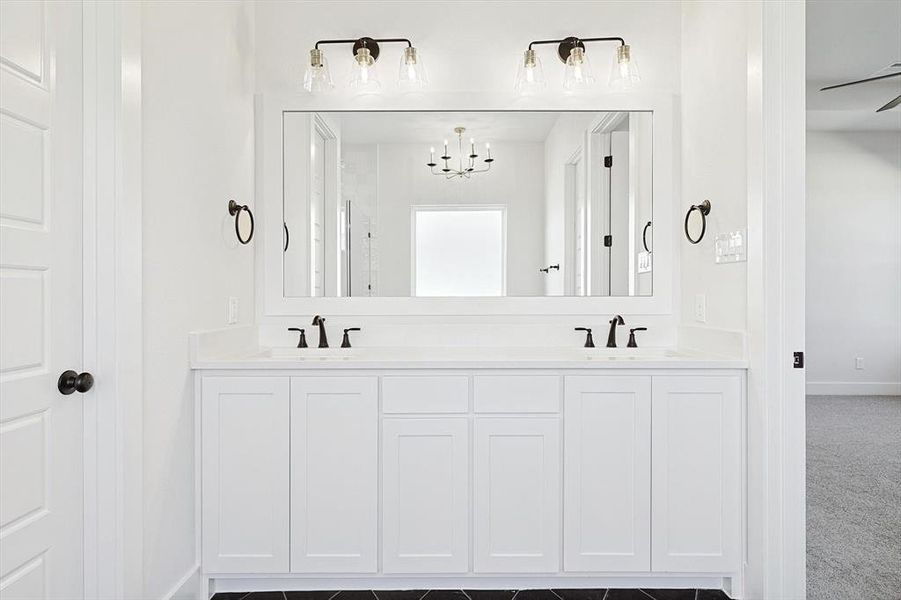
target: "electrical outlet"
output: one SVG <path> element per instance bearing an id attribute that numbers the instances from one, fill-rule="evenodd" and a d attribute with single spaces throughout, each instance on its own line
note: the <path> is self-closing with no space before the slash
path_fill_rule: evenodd
<path id="1" fill-rule="evenodd" d="M 695 298 L 695 307 L 694 312 L 695 316 L 695 320 L 702 323 L 706 323 L 706 296 L 703 294 L 697 294 Z"/>
<path id="2" fill-rule="evenodd" d="M 227 304 L 227 324 L 235 324 L 238 322 L 239 314 L 239 306 L 237 297 L 229 297 Z"/>
<path id="3" fill-rule="evenodd" d="M 858 370 L 864 370 L 864 358 L 860 357 L 856 357 L 855 360 L 855 369 Z"/>

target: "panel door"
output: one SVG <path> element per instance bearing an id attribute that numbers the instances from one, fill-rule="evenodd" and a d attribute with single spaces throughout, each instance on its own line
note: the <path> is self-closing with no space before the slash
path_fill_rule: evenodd
<path id="1" fill-rule="evenodd" d="M 651 429 L 651 377 L 571 376 L 565 378 L 564 423 L 564 570 L 569 571 L 650 571 Z"/>
<path id="2" fill-rule="evenodd" d="M 541 573 L 556 572 L 559 568 L 560 513 L 560 477 L 559 418 L 504 417 L 498 418 L 480 417 L 474 421 L 474 571 L 484 573 L 501 573 L 524 572 Z"/>
<path id="3" fill-rule="evenodd" d="M 388 573 L 464 573 L 468 571 L 469 522 L 468 449 L 468 422 L 465 417 L 421 419 L 388 418 L 383 421 L 383 572 Z"/>
<path id="4" fill-rule="evenodd" d="M 291 379 L 291 572 L 323 572 L 370 573 L 377 571 L 378 487 L 378 386 L 376 377 L 296 377 Z"/>
<path id="5" fill-rule="evenodd" d="M 652 442 L 652 567 L 655 571 L 684 572 L 734 572 L 740 568 L 740 527 L 742 516 L 740 497 L 741 447 L 741 379 L 736 376 L 662 376 L 653 378 L 652 415 L 653 425 Z"/>
<path id="6" fill-rule="evenodd" d="M 83 404 L 93 393 L 62 395 L 57 389 L 57 378 L 65 370 L 82 371 L 82 144 L 82 23 L 80 2 L 0 1 L 0 598 L 78 599 L 83 597 Z"/>
<path id="7" fill-rule="evenodd" d="M 289 566 L 289 383 L 287 377 L 204 377 L 202 381 L 202 525 L 203 571 L 210 573 L 249 572 L 265 573 L 286 572 Z"/>

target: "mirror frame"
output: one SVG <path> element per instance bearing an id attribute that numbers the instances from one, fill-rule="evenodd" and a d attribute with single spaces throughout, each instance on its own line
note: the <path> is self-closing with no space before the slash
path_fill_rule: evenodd
<path id="1" fill-rule="evenodd" d="M 338 95 L 311 96 L 257 94 L 255 98 L 255 196 L 259 223 L 255 253 L 257 279 L 256 304 L 258 317 L 324 314 L 335 317 L 358 316 L 564 316 L 624 313 L 639 314 L 671 314 L 676 303 L 674 296 L 678 246 L 673 217 L 680 200 L 675 177 L 679 154 L 675 132 L 676 96 L 643 92 L 573 96 L 553 94 L 524 98 L 501 94 L 434 93 L 421 95 L 363 97 Z M 654 255 L 653 296 L 555 296 L 456 298 L 382 297 L 285 297 L 283 291 L 283 112 L 394 111 L 426 111 L 575 111 L 614 112 L 653 111 L 653 206 L 655 226 L 654 244 L 660 251 Z"/>

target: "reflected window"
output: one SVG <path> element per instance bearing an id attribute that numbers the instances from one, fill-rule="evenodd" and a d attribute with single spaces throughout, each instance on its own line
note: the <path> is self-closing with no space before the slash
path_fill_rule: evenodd
<path id="1" fill-rule="evenodd" d="M 505 296 L 506 247 L 505 240 L 505 211 L 503 207 L 443 207 L 414 207 L 412 222 L 413 257 L 412 280 L 413 295 L 421 297 Z"/>

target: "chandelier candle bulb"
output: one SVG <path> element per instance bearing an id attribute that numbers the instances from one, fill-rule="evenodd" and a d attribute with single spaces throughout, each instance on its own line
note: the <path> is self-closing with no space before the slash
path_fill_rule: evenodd
<path id="1" fill-rule="evenodd" d="M 471 147 L 470 158 L 475 158 L 478 156 L 475 152 L 475 142 L 474 138 L 470 138 L 470 143 Z"/>

